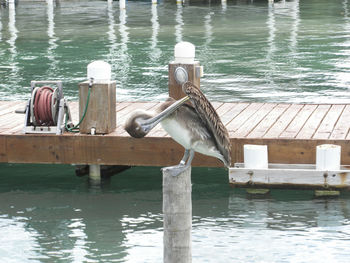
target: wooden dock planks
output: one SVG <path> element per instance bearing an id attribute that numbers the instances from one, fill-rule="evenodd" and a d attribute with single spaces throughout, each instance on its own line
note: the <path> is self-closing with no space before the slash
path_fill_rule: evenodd
<path id="1" fill-rule="evenodd" d="M 161 166 L 177 164 L 183 153 L 182 147 L 173 141 L 159 125 L 143 139 L 133 139 L 123 129 L 123 124 L 131 112 L 138 109 L 155 111 L 161 102 L 119 102 L 116 107 L 117 115 L 117 129 L 110 134 L 93 136 L 66 133 L 62 136 L 34 134 L 22 134 L 24 115 L 13 113 L 18 108 L 23 108 L 26 102 L 0 101 L 0 162 L 27 163 L 88 163 Z M 327 143 L 342 145 L 342 164 L 350 164 L 349 130 L 350 126 L 350 105 L 342 104 L 285 104 L 263 103 L 229 103 L 215 102 L 213 104 L 230 134 L 232 146 L 232 162 L 243 162 L 243 144 L 267 144 L 269 148 L 269 161 L 273 163 L 313 163 L 315 159 L 315 147 L 320 144 Z M 220 162 L 213 158 L 197 154 L 193 166 L 221 166 Z M 74 123 L 78 123 L 78 102 L 69 102 Z"/>

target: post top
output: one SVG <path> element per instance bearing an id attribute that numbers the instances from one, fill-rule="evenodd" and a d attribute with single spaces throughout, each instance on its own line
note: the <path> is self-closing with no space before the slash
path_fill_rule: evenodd
<path id="1" fill-rule="evenodd" d="M 195 53 L 195 47 L 192 43 L 188 42 L 179 42 L 179 43 L 175 45 L 174 51 L 175 63 L 191 64 L 194 63 Z"/>
<path id="2" fill-rule="evenodd" d="M 90 63 L 87 67 L 87 77 L 88 79 L 92 78 L 97 82 L 110 81 L 111 77 L 111 66 L 110 64 L 106 62 L 101 60 L 97 60 Z"/>

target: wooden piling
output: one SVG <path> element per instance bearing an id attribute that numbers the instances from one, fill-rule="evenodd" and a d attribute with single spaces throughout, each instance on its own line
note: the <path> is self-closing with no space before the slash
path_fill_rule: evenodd
<path id="1" fill-rule="evenodd" d="M 176 100 L 180 99 L 186 95 L 182 92 L 182 85 L 176 82 L 175 77 L 175 70 L 179 67 L 180 67 L 184 68 L 187 72 L 188 76 L 188 80 L 190 81 L 199 88 L 200 88 L 200 65 L 198 61 L 197 61 L 192 64 L 183 64 L 172 62 L 169 65 L 168 71 L 169 73 L 168 79 L 169 79 L 168 85 L 169 89 L 169 96 L 175 99 Z"/>
<path id="2" fill-rule="evenodd" d="M 163 241 L 164 245 L 163 258 L 163 263 L 176 263 L 180 262 L 184 263 L 188 263 L 192 261 L 191 246 L 192 213 L 191 188 L 191 167 L 190 167 L 178 176 L 172 176 L 165 168 L 163 171 L 163 207 L 164 219 L 163 223 L 164 227 L 164 234 Z"/>
<path id="3" fill-rule="evenodd" d="M 80 133 L 89 134 L 91 133 L 91 129 L 94 127 L 96 134 L 103 134 L 110 133 L 114 131 L 116 127 L 116 81 L 109 81 L 104 83 L 95 83 L 92 85 L 90 97 L 87 111 L 84 119 L 80 125 Z M 86 81 L 79 84 L 79 118 L 81 119 L 83 115 L 87 100 L 89 89 L 89 83 L 90 82 Z"/>
<path id="4" fill-rule="evenodd" d="M 101 182 L 101 172 L 100 165 L 96 164 L 92 164 L 90 165 L 89 166 L 89 179 L 91 183 L 98 184 Z"/>

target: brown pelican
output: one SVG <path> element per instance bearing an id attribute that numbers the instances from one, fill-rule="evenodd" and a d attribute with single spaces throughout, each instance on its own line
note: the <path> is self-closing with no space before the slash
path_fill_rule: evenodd
<path id="1" fill-rule="evenodd" d="M 194 152 L 198 152 L 206 155 L 215 157 L 222 161 L 226 167 L 230 166 L 231 159 L 230 154 L 230 140 L 226 129 L 215 110 L 211 104 L 200 90 L 190 82 L 183 83 L 182 90 L 187 96 L 177 101 L 172 98 L 170 98 L 159 107 L 159 112 L 155 115 L 145 111 L 135 111 L 128 119 L 125 124 L 125 129 L 132 137 L 139 138 L 143 137 L 154 127 L 160 122 L 162 126 L 174 140 L 180 144 L 186 149 L 183 157 L 178 165 L 164 168 L 168 170 L 171 174 L 175 176 L 179 174 L 188 167 L 190 166 L 194 156 Z M 190 100 L 193 106 L 184 103 Z"/>

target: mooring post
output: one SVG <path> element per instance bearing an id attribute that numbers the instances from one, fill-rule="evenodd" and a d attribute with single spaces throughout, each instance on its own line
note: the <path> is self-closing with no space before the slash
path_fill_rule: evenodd
<path id="1" fill-rule="evenodd" d="M 252 178 L 254 175 L 254 169 L 268 169 L 268 152 L 267 145 L 252 145 L 246 144 L 248 145 L 244 145 L 244 167 L 250 169 L 252 169 Z M 253 188 L 247 188 L 246 190 L 248 194 L 267 194 L 269 191 L 269 189 Z"/>
<path id="2" fill-rule="evenodd" d="M 116 126 L 116 85 L 115 81 L 111 81 L 111 65 L 103 61 L 92 61 L 87 67 L 87 81 L 79 83 L 79 117 L 80 121 L 79 130 L 80 134 L 90 134 L 94 136 L 98 134 L 107 134 L 115 130 Z M 89 177 L 92 182 L 99 183 L 101 179 L 100 165 L 96 164 L 89 164 Z"/>
<path id="3" fill-rule="evenodd" d="M 163 222 L 164 230 L 163 245 L 164 243 L 163 260 L 164 263 L 188 263 L 192 261 L 191 244 L 192 214 L 191 187 L 191 166 L 179 175 L 175 176 L 171 175 L 166 169 L 163 169 Z"/>
<path id="4" fill-rule="evenodd" d="M 200 78 L 203 74 L 203 67 L 200 66 L 199 62 L 194 60 L 195 58 L 195 46 L 188 42 L 181 42 L 176 44 L 174 50 L 174 54 L 175 60 L 169 63 L 169 72 L 168 70 L 169 78 L 168 86 L 169 88 L 169 96 L 177 100 L 185 96 L 182 90 L 182 84 L 187 81 L 190 81 L 200 89 Z"/>
<path id="5" fill-rule="evenodd" d="M 322 145 L 318 145 L 316 148 L 316 170 L 327 171 L 333 171 L 340 170 L 341 158 L 341 146 L 337 145 L 329 144 L 324 144 Z M 341 192 L 337 191 L 329 190 L 327 188 L 323 190 L 315 190 L 315 196 L 318 197 L 328 197 L 339 196 Z M 324 186 L 327 187 L 327 185 Z"/>

